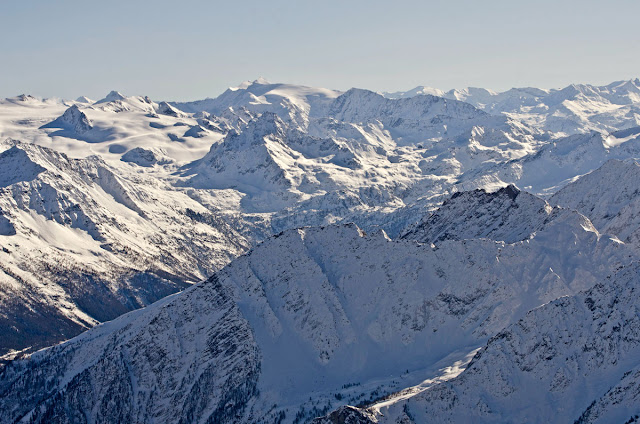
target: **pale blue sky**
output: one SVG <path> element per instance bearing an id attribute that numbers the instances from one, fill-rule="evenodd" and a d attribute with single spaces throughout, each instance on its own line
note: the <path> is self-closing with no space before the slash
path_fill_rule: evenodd
<path id="1" fill-rule="evenodd" d="M 640 77 L 640 0 L 524 1 L 520 0 L 378 1 L 343 0 L 339 1 L 199 1 L 189 0 L 127 1 L 1 0 L 0 5 L 0 98 L 28 92 L 37 96 L 74 98 L 82 94 L 97 99 L 114 88 L 128 95 L 145 94 L 155 99 L 186 100 L 217 96 L 228 87 L 262 76 L 273 82 L 286 82 L 340 89 L 358 87 L 384 91 L 406 90 L 422 84 L 444 89 L 478 86 L 502 90 L 515 86 L 561 87 L 573 82 L 604 84 L 615 80 Z"/>

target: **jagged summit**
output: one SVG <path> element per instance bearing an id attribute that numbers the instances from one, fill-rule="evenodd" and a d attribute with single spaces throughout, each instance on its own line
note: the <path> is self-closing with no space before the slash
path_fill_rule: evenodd
<path id="1" fill-rule="evenodd" d="M 483 238 L 513 243 L 530 238 L 535 233 L 564 215 L 572 216 L 577 225 L 583 225 L 583 217 L 572 211 L 552 207 L 544 200 L 525 192 L 520 191 L 515 185 L 510 184 L 494 192 L 488 192 L 482 189 L 455 193 L 441 205 L 439 209 L 404 231 L 402 238 L 437 244 L 445 240 L 457 240 Z"/>
<path id="2" fill-rule="evenodd" d="M 182 117 L 186 116 L 186 115 L 168 103 L 164 101 L 163 101 L 158 104 L 156 111 L 158 114 L 170 116 L 175 117 Z"/>
<path id="3" fill-rule="evenodd" d="M 75 132 L 81 134 L 88 131 L 92 129 L 93 127 L 91 122 L 84 112 L 79 109 L 77 105 L 73 105 L 67 109 L 61 117 L 61 120 L 66 123 L 69 127 L 73 128 Z"/>
<path id="4" fill-rule="evenodd" d="M 263 145 L 269 141 L 280 142 L 284 142 L 288 128 L 284 121 L 276 113 L 266 112 L 258 117 L 249 121 L 246 128 L 241 132 L 232 131 L 226 136 L 222 142 L 211 147 L 217 151 L 218 146 L 224 146 L 227 150 L 243 149 L 253 145 Z M 210 151 L 202 160 L 207 162 L 207 158 L 212 159 L 216 156 Z"/>
<path id="5" fill-rule="evenodd" d="M 184 175 L 196 175 L 189 180 L 189 185 L 197 187 L 237 187 L 250 194 L 259 194 L 262 190 L 271 191 L 278 188 L 285 189 L 291 186 L 286 169 L 292 154 L 291 149 L 285 143 L 287 128 L 283 120 L 274 113 L 266 112 L 259 117 L 249 122 L 247 128 L 240 133 L 233 131 L 228 134 L 221 143 L 214 144 L 206 155 L 201 159 L 186 167 Z"/>
<path id="6" fill-rule="evenodd" d="M 93 129 L 92 123 L 83 111 L 75 104 L 67 109 L 60 117 L 42 127 L 43 128 L 61 128 L 65 130 L 70 131 L 74 134 L 78 135 L 82 135 Z"/>
<path id="7" fill-rule="evenodd" d="M 494 192 L 489 192 L 483 189 L 477 189 L 473 191 L 459 191 L 453 194 L 451 197 L 452 200 L 462 196 L 473 196 L 485 194 L 491 197 L 500 197 L 505 196 L 514 201 L 521 191 L 515 184 L 509 184 L 505 186 L 500 188 Z M 445 200 L 444 204 L 448 204 L 450 201 Z"/>
<path id="8" fill-rule="evenodd" d="M 500 189 L 497 193 L 499 195 L 503 193 L 507 195 L 511 200 L 515 200 L 516 198 L 520 193 L 520 189 L 518 189 L 518 187 L 513 184 L 508 184 L 507 186 Z"/>
<path id="9" fill-rule="evenodd" d="M 18 144 L 0 153 L 0 189 L 21 182 L 26 182 L 34 180 L 42 172 L 47 170 L 34 160 L 33 160 L 29 152 L 25 150 L 25 144 Z"/>
<path id="10" fill-rule="evenodd" d="M 284 121 L 276 114 L 271 112 L 265 112 L 257 118 L 249 122 L 246 130 L 239 134 L 232 135 L 231 138 L 238 139 L 252 140 L 252 142 L 256 142 L 257 139 L 263 139 L 268 136 L 272 135 L 278 138 L 282 138 L 285 137 L 286 125 Z"/>
<path id="11" fill-rule="evenodd" d="M 34 96 L 25 94 L 21 94 L 17 96 L 16 95 L 16 100 L 23 102 L 25 102 L 37 100 Z"/>
<path id="12" fill-rule="evenodd" d="M 382 233 L 367 235 L 355 225 L 333 225 L 322 228 L 298 228 L 270 238 L 201 284 L 147 308 L 98 327 L 66 343 L 35 354 L 27 361 L 12 363 L 0 376 L 0 419 L 10 421 L 30 413 L 36 423 L 46 416 L 66 417 L 77 410 L 102 421 L 129 420 L 138 413 L 166 422 L 179 422 L 185 416 L 198 421 L 219 419 L 221 407 L 232 401 L 234 414 L 221 422 L 254 422 L 256 416 L 272 419 L 288 407 L 288 417 L 321 404 L 316 414 L 329 405 L 343 405 L 355 382 L 366 400 L 384 387 L 394 388 L 407 377 L 419 383 L 423 364 L 438 361 L 451 352 L 483 345 L 490 337 L 524 316 L 527 311 L 559 296 L 575 294 L 581 288 L 600 280 L 615 264 L 624 259 L 624 246 L 616 250 L 607 238 L 597 239 L 583 228 L 560 225 L 533 238 L 529 243 L 508 245 L 487 240 L 451 241 L 435 249 L 415 243 L 389 240 Z M 113 387 L 129 401 L 118 408 L 105 407 L 114 402 Z M 35 383 L 47 375 L 48 392 Z M 541 268 L 526 266 L 534 260 L 542 263 Z M 143 395 L 155 387 L 154 397 Z M 54 404 L 65 404 L 66 408 L 55 409 Z M 29 401 L 16 402 L 18 395 Z M 568 254 L 557 255 L 557 248 Z M 170 402 L 172 408 L 160 408 Z"/>

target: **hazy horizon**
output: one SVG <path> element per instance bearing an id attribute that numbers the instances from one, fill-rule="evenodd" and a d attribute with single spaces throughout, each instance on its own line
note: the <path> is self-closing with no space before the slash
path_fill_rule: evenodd
<path id="1" fill-rule="evenodd" d="M 640 37 L 640 30 L 634 21 L 640 12 L 640 1 L 614 0 L 606 4 L 594 0 L 526 3 L 500 0 L 489 2 L 406 1 L 392 6 L 380 1 L 324 2 L 321 6 L 281 1 L 244 3 L 187 1 L 177 4 L 163 0 L 150 5 L 117 1 L 101 4 L 75 1 L 49 2 L 37 0 L 6 4 L 0 19 L 5 35 L 0 41 L 4 64 L 0 69 L 0 98 L 26 93 L 42 97 L 75 98 L 82 95 L 99 99 L 111 90 L 165 100 L 191 100 L 217 96 L 229 87 L 261 77 L 271 81 L 344 90 L 355 87 L 381 91 L 405 91 L 421 85 L 447 90 L 472 86 L 504 91 L 514 87 L 562 88 L 572 83 L 604 84 L 640 77 L 640 57 L 633 55 Z"/>

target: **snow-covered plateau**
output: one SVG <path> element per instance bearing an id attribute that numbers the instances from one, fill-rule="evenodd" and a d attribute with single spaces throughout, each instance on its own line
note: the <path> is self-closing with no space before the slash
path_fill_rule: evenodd
<path id="1" fill-rule="evenodd" d="M 256 80 L 228 90 L 218 97 L 192 102 L 159 101 L 112 91 L 101 100 L 40 99 L 26 94 L 0 101 L 0 356 L 0 422 L 289 423 L 557 422 L 635 422 L 640 412 L 640 202 L 640 81 L 636 79 L 602 86 L 573 85 L 561 90 L 522 88 L 500 93 L 478 88 L 444 91 L 423 87 L 400 93 L 378 93 L 356 88 L 344 92 Z"/>

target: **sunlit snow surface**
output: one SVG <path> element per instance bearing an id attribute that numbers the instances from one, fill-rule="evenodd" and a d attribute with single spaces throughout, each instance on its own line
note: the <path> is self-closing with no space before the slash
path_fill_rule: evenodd
<path id="1" fill-rule="evenodd" d="M 221 269 L 212 280 L 96 328 L 65 344 L 35 354 L 30 362 L 14 362 L 0 378 L 4 420 L 39 419 L 57 413 L 56 392 L 73 408 L 85 408 L 77 387 L 91 388 L 91 418 L 173 422 L 198 418 L 272 422 L 285 415 L 285 423 L 324 415 L 345 404 L 363 406 L 335 413 L 360 414 L 368 420 L 422 422 L 421 416 L 443 422 L 461 420 L 510 421 L 508 401 L 492 400 L 499 383 L 485 389 L 485 404 L 467 404 L 463 392 L 456 392 L 467 412 L 437 407 L 432 394 L 463 387 L 470 353 L 489 342 L 481 355 L 497 346 L 493 336 L 516 326 L 535 307 L 550 308 L 563 296 L 576 298 L 637 258 L 640 244 L 637 197 L 639 148 L 638 79 L 601 87 L 574 85 L 562 90 L 515 89 L 501 94 L 474 88 L 447 92 L 422 88 L 385 96 L 361 89 L 339 91 L 257 81 L 228 90 L 217 98 L 178 104 L 112 92 L 101 100 L 43 100 L 24 95 L 0 101 L 0 327 L 3 335 L 0 353 L 45 346 L 184 289 Z M 605 393 L 602 384 L 574 378 L 567 370 L 562 378 L 593 389 L 566 408 L 565 419 L 606 419 L 620 392 Z M 627 387 L 635 385 L 634 375 L 614 367 L 604 380 Z M 631 370 L 634 344 L 615 354 Z M 31 404 L 13 398 L 17 385 L 30 392 Z M 105 379 L 130 397 L 118 398 L 97 380 Z M 125 402 L 116 418 L 108 402 Z M 625 420 L 630 408 L 617 410 L 615 417 Z M 46 394 L 38 378 L 50 376 Z M 622 320 L 633 334 L 636 322 Z M 354 221 L 359 227 L 330 225 Z M 512 376 L 529 369 L 508 369 Z M 540 420 L 550 417 L 541 407 Z"/>

